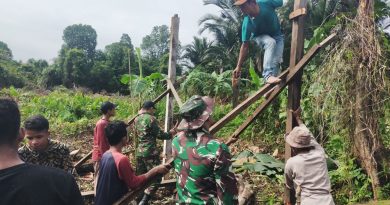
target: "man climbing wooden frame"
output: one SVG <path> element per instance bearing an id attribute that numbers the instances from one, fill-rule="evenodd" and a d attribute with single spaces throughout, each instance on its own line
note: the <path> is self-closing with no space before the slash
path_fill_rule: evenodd
<path id="1" fill-rule="evenodd" d="M 265 93 L 270 92 L 269 96 L 258 108 L 234 133 L 231 137 L 234 138 L 238 138 L 241 133 L 253 122 L 254 118 L 258 116 L 277 96 L 288 84 L 292 82 L 298 71 L 300 71 L 304 68 L 320 49 L 324 47 L 334 39 L 336 35 L 332 34 L 320 43 L 312 47 L 297 65 L 293 69 L 289 68 L 280 75 L 278 77 L 284 80 L 279 84 L 274 85 L 266 84 L 261 88 L 252 96 L 248 98 L 244 101 L 222 118 L 218 121 L 210 128 L 210 132 L 214 134 L 220 130 L 224 126 L 252 104 L 261 98 Z"/>

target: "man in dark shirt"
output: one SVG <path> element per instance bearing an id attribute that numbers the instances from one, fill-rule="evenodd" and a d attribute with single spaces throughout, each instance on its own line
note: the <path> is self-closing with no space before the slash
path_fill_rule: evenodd
<path id="1" fill-rule="evenodd" d="M 127 130 L 126 129 L 127 125 L 122 121 L 113 121 L 108 124 L 105 129 L 105 135 L 110 145 L 110 149 L 104 153 L 100 161 L 99 174 L 96 191 L 95 205 L 105 205 L 112 204 L 118 200 L 130 190 L 137 188 L 152 180 L 156 176 L 160 174 L 165 174 L 169 171 L 166 166 L 162 165 L 155 167 L 143 175 L 136 176 L 134 171 L 127 157 L 122 154 L 122 148 L 128 144 Z"/>
<path id="2" fill-rule="evenodd" d="M 72 175 L 58 169 L 33 165 L 25 163 L 19 158 L 18 151 L 18 146 L 24 135 L 24 131 L 20 129 L 20 113 L 16 102 L 10 99 L 4 98 L 0 98 L 0 184 L 0 191 L 1 195 L 0 204 L 9 205 L 39 205 L 43 204 L 60 205 L 82 205 L 83 203 L 79 189 Z"/>

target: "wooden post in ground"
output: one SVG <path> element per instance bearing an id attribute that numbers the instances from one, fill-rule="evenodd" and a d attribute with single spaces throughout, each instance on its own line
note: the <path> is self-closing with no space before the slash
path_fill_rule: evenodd
<path id="1" fill-rule="evenodd" d="M 130 93 L 130 97 L 132 97 L 132 89 L 131 74 L 131 51 L 129 47 L 128 52 L 128 64 L 129 68 L 128 68 L 130 80 L 129 81 L 129 87 Z"/>
<path id="2" fill-rule="evenodd" d="M 239 95 L 239 91 L 240 77 L 238 78 L 234 78 L 233 76 L 232 81 L 232 92 L 233 90 L 232 97 L 232 107 L 234 108 L 239 104 L 238 101 Z"/>
<path id="3" fill-rule="evenodd" d="M 303 33 L 304 29 L 304 16 L 305 18 L 307 0 L 295 0 L 294 5 L 294 10 L 290 16 L 290 19 L 293 21 L 292 30 L 291 48 L 290 55 L 290 63 L 289 67 L 294 68 L 298 61 L 302 58 L 303 54 L 304 44 L 304 37 Z M 286 133 L 288 133 L 297 125 L 290 110 L 296 110 L 300 106 L 301 92 L 301 86 L 303 69 L 296 75 L 294 80 L 289 84 L 288 89 L 287 119 L 286 124 Z M 286 188 L 285 191 L 285 200 L 295 203 L 295 193 Z M 291 149 L 290 147 L 286 142 L 285 147 L 285 161 L 291 157 Z"/>
<path id="4" fill-rule="evenodd" d="M 171 18 L 170 41 L 170 49 L 169 60 L 168 75 L 169 83 L 167 83 L 167 89 L 171 89 L 169 88 L 174 85 L 176 78 L 176 63 L 178 52 L 178 48 L 179 40 L 178 36 L 179 32 L 179 26 L 180 20 L 177 14 L 176 14 Z M 169 131 L 173 124 L 173 104 L 174 96 L 171 91 L 167 97 L 166 109 L 165 122 L 165 132 Z M 171 140 L 164 140 L 164 146 L 163 150 L 164 160 L 164 164 L 166 159 L 171 158 Z"/>

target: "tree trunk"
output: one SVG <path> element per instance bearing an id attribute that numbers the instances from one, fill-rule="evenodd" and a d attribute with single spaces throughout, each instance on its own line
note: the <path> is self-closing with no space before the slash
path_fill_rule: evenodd
<path id="1" fill-rule="evenodd" d="M 374 197 L 375 200 L 381 198 L 380 189 L 381 191 L 380 181 L 378 175 L 378 165 L 376 160 L 374 156 L 376 151 L 378 151 L 376 147 L 381 144 L 378 139 L 378 135 L 379 131 L 377 126 L 378 120 L 374 118 L 377 116 L 372 116 L 373 110 L 366 106 L 372 104 L 371 100 L 367 99 L 366 91 L 360 87 L 365 83 L 362 80 L 358 89 L 356 93 L 356 104 L 354 116 L 355 118 L 355 127 L 353 141 L 353 150 L 355 154 L 358 158 L 362 166 L 366 171 L 371 180 Z M 357 78 L 362 77 L 362 69 L 358 69 Z"/>
<path id="2" fill-rule="evenodd" d="M 360 0 L 359 2 L 358 13 L 355 20 L 358 22 L 359 27 L 357 37 L 353 43 L 358 45 L 354 48 L 355 55 L 359 56 L 359 63 L 354 64 L 355 79 L 356 85 L 355 95 L 354 122 L 354 130 L 352 138 L 354 155 L 357 156 L 363 168 L 367 173 L 371 180 L 374 198 L 376 200 L 381 198 L 381 184 L 378 174 L 379 164 L 382 160 L 374 157 L 383 149 L 383 144 L 379 135 L 378 120 L 380 114 L 375 104 L 378 104 L 377 100 L 380 95 L 376 89 L 377 71 L 378 65 L 376 65 L 376 61 L 379 54 L 378 43 L 376 39 L 373 7 L 374 1 L 372 0 Z"/>

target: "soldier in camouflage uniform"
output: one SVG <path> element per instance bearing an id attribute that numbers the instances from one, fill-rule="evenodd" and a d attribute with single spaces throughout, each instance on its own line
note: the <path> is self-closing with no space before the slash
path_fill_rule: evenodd
<path id="1" fill-rule="evenodd" d="M 68 147 L 56 141 L 50 139 L 49 124 L 47 119 L 40 115 L 36 115 L 31 117 L 26 120 L 24 124 L 25 134 L 25 138 L 27 138 L 28 143 L 22 147 L 18 150 L 20 158 L 24 161 L 29 163 L 34 164 L 62 169 L 68 172 L 71 172 L 73 167 L 71 161 L 70 157 L 70 153 Z"/>
<path id="2" fill-rule="evenodd" d="M 156 139 L 168 140 L 172 138 L 175 133 L 175 128 L 169 131 L 168 133 L 161 130 L 156 119 L 154 115 L 156 109 L 155 104 L 151 101 L 145 101 L 135 120 L 135 129 L 137 133 L 138 139 L 138 145 L 137 149 L 136 154 L 137 161 L 136 174 L 139 175 L 146 173 L 154 167 L 161 164 L 159 153 L 156 146 Z M 143 197 L 139 204 L 140 205 L 148 204 L 151 197 L 156 191 L 158 187 L 157 186 L 156 182 L 146 189 Z"/>
<path id="3" fill-rule="evenodd" d="M 174 158 L 174 166 L 177 177 L 177 181 L 176 185 L 177 191 L 177 204 L 216 204 L 221 205 L 238 204 L 238 194 L 237 181 L 234 174 L 231 169 L 231 156 L 228 147 L 214 138 L 208 131 L 212 123 L 211 115 L 214 103 L 212 99 L 208 97 L 192 96 L 180 109 L 180 113 L 183 118 L 178 127 L 179 132 L 173 140 L 172 145 L 172 151 Z"/>

